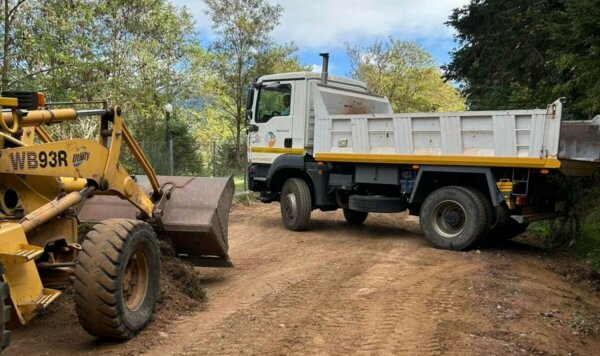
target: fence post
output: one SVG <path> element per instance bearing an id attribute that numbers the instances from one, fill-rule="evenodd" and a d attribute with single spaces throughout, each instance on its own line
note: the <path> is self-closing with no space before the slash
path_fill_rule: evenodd
<path id="1" fill-rule="evenodd" d="M 245 152 L 244 159 L 244 170 L 243 174 L 244 184 L 244 188 L 245 190 L 249 190 L 247 179 L 248 169 L 248 151 L 247 153 L 248 148 L 246 147 L 247 148 L 243 151 Z"/>
<path id="2" fill-rule="evenodd" d="M 174 174 L 174 170 L 173 151 L 173 143 L 172 139 L 169 139 L 169 163 L 170 175 L 173 176 Z"/>
<path id="3" fill-rule="evenodd" d="M 216 175 L 216 141 L 212 141 L 212 177 L 215 177 Z"/>

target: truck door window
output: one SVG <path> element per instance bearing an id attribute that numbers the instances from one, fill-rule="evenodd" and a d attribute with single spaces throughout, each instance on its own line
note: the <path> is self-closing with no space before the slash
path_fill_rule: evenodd
<path id="1" fill-rule="evenodd" d="M 260 90 L 258 100 L 256 122 L 258 123 L 262 123 L 266 122 L 275 116 L 290 116 L 291 94 L 291 84 L 272 84 L 263 86 Z"/>

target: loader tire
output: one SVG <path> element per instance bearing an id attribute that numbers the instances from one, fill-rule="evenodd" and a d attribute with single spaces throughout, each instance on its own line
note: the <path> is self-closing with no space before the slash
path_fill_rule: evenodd
<path id="1" fill-rule="evenodd" d="M 82 250 L 79 254 L 75 269 L 74 296 L 78 318 L 83 328 L 89 333 L 98 337 L 112 339 L 130 339 L 148 324 L 152 316 L 159 291 L 160 255 L 156 234 L 150 225 L 142 221 L 122 219 L 114 219 L 102 222 L 94 226 L 83 241 Z"/>
<path id="2" fill-rule="evenodd" d="M 282 220 L 287 229 L 294 231 L 300 231 L 305 230 L 308 226 L 312 209 L 311 194 L 307 184 L 302 178 L 289 178 L 284 184 L 281 193 L 280 204 Z"/>
<path id="3" fill-rule="evenodd" d="M 348 224 L 355 225 L 362 225 L 367 218 L 369 213 L 365 212 L 357 211 L 347 208 L 348 209 L 343 209 L 343 212 L 345 220 Z"/>
<path id="4" fill-rule="evenodd" d="M 10 341 L 11 332 L 7 328 L 7 324 L 11 318 L 11 306 L 9 296 L 9 287 L 7 283 L 0 279 L 0 350 L 4 349 L 9 345 Z M 0 265 L 0 277 L 4 272 L 3 266 Z"/>
<path id="5" fill-rule="evenodd" d="M 487 210 L 480 198 L 472 189 L 456 186 L 447 186 L 438 189 L 429 194 L 421 206 L 420 215 L 421 228 L 429 241 L 436 248 L 452 250 L 465 250 L 474 246 L 487 232 L 488 224 Z"/>

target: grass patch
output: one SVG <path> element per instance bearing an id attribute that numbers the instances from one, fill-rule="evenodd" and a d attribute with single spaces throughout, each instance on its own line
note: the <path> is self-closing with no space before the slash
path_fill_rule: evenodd
<path id="1" fill-rule="evenodd" d="M 247 190 L 245 184 L 243 176 L 234 177 L 235 190 L 234 203 L 240 203 L 246 205 L 248 205 L 254 201 L 258 200 L 258 193 Z"/>
<path id="2" fill-rule="evenodd" d="M 593 221 L 595 222 L 587 221 L 583 229 L 581 238 L 577 240 L 574 246 L 574 249 L 578 257 L 585 259 L 590 263 L 591 267 L 597 270 L 600 270 L 600 223 L 597 219 Z"/>
<path id="3" fill-rule="evenodd" d="M 234 177 L 234 181 L 235 189 L 236 192 L 242 192 L 246 191 L 246 188 L 244 184 L 244 177 Z"/>
<path id="4" fill-rule="evenodd" d="M 551 231 L 551 227 L 548 221 L 538 221 L 530 224 L 528 228 L 528 231 L 534 234 L 545 238 L 549 236 Z"/>

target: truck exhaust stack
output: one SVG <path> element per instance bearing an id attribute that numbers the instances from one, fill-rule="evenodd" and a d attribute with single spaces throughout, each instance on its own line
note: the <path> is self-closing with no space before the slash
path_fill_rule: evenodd
<path id="1" fill-rule="evenodd" d="M 323 57 L 322 67 L 321 80 L 321 84 L 323 85 L 327 85 L 328 77 L 328 69 L 329 57 L 329 53 L 320 53 L 320 56 Z"/>

